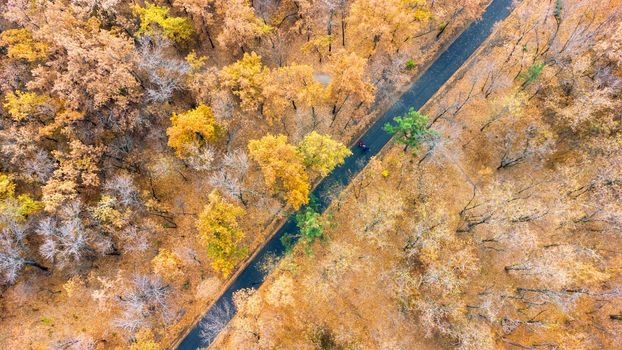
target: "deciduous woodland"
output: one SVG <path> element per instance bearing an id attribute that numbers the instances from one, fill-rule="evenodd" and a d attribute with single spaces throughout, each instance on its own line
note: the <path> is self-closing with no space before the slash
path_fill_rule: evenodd
<path id="1" fill-rule="evenodd" d="M 550 1 L 522 0 L 507 20 L 499 24 L 490 39 L 445 88 L 420 111 L 411 111 L 386 128 L 397 137 L 335 200 L 326 215 L 298 222 L 301 228 L 320 228 L 319 239 L 299 244 L 284 259 L 264 263 L 273 273 L 259 289 L 239 292 L 234 299 L 237 313 L 212 348 L 226 349 L 619 349 L 622 342 L 622 275 L 620 121 L 622 82 L 622 8 L 619 1 Z M 217 318 L 203 323 L 204 332 L 209 332 Z"/>
<path id="2" fill-rule="evenodd" d="M 457 33 L 483 13 L 487 0 L 278 0 L 172 0 L 162 1 L 78 0 L 4 0 L 0 5 L 0 271 L 0 349 L 159 349 L 167 347 L 200 316 L 240 265 L 269 236 L 280 219 L 309 203 L 310 188 L 351 154 L 346 146 L 380 114 Z M 313 212 L 306 211 L 305 222 L 319 219 Z"/>
<path id="3" fill-rule="evenodd" d="M 269 237 L 281 220 L 297 210 L 298 244 L 285 237 L 286 255 L 262 260 L 262 268 L 270 273 L 261 287 L 237 292 L 232 306 L 199 324 L 206 338 L 220 332 L 213 349 L 618 349 L 622 343 L 622 6 L 621 0 L 522 0 L 460 71 L 420 110 L 412 110 L 385 127 L 394 140 L 336 197 L 324 215 L 317 212 L 309 193 L 314 185 L 352 154 L 347 146 L 388 107 L 437 54 L 485 10 L 487 0 L 172 0 L 160 1 L 80 0 L 5 0 L 0 10 L 0 349 L 167 349 L 198 319 L 248 257 Z"/>

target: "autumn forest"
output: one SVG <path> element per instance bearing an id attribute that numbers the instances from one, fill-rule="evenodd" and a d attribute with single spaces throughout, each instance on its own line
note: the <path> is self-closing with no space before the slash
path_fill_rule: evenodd
<path id="1" fill-rule="evenodd" d="M 622 0 L 0 0 L 0 349 L 67 350 L 311 349 L 344 350 L 620 349 L 622 336 Z"/>

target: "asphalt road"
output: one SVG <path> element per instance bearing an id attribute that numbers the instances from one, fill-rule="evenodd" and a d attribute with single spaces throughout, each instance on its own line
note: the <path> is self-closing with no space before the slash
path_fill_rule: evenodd
<path id="1" fill-rule="evenodd" d="M 352 148 L 353 155 L 346 159 L 345 163 L 336 169 L 319 184 L 312 193 L 319 201 L 320 210 L 324 211 L 330 203 L 331 196 L 325 195 L 331 188 L 343 188 L 348 185 L 351 179 L 363 169 L 371 157 L 377 154 L 390 139 L 391 135 L 383 130 L 383 124 L 392 121 L 394 117 L 405 114 L 410 107 L 420 109 L 444 84 L 475 51 L 490 34 L 494 24 L 506 18 L 511 11 L 512 0 L 493 0 L 484 13 L 481 20 L 470 25 L 434 62 L 428 69 L 400 98 L 388 111 L 371 126 L 361 138 L 371 149 L 367 152 L 363 152 L 355 146 Z M 255 257 L 242 271 L 209 311 L 203 317 L 202 321 L 215 317 L 218 311 L 228 306 L 233 310 L 232 297 L 233 293 L 244 288 L 256 288 L 260 286 L 266 276 L 258 268 L 261 261 L 269 254 L 280 256 L 284 254 L 284 248 L 279 239 L 286 233 L 294 233 L 298 231 L 292 215 Z M 199 324 L 186 335 L 177 350 L 193 350 L 210 345 L 216 335 L 208 339 L 202 339 Z M 234 315 L 228 315 L 228 319 Z"/>

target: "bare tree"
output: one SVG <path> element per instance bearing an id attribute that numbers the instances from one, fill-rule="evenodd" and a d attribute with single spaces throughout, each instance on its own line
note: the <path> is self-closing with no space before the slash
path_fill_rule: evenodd
<path id="1" fill-rule="evenodd" d="M 170 286 L 163 283 L 159 277 L 146 275 L 135 275 L 132 280 L 132 287 L 123 295 L 118 297 L 121 308 L 123 309 L 122 316 L 114 321 L 114 325 L 123 329 L 132 334 L 142 327 L 146 327 L 151 328 L 154 322 L 162 322 L 168 325 L 172 320 L 172 312 L 171 312 L 168 299 L 171 292 Z"/>
<path id="2" fill-rule="evenodd" d="M 12 283 L 16 280 L 19 273 L 25 265 L 33 266 L 43 271 L 48 271 L 47 267 L 42 266 L 33 259 L 27 257 L 27 250 L 23 241 L 26 236 L 26 227 L 13 222 L 7 222 L 5 227 L 0 233 L 0 282 L 5 283 Z"/>
<path id="3" fill-rule="evenodd" d="M 75 201 L 70 203 L 61 210 L 60 219 L 48 217 L 40 221 L 36 231 L 43 239 L 43 243 L 39 249 L 42 256 L 47 260 L 58 264 L 59 267 L 63 268 L 70 264 L 77 263 L 87 256 L 93 256 L 96 252 L 94 245 L 97 244 L 105 252 L 110 247 L 109 240 L 104 237 L 100 240 L 96 240 L 92 232 L 84 225 L 80 216 L 81 210 L 81 202 Z"/>
<path id="4" fill-rule="evenodd" d="M 169 41 L 161 37 L 152 37 L 144 36 L 139 39 L 139 59 L 138 66 L 146 75 L 151 85 L 145 88 L 145 95 L 148 102 L 161 102 L 168 101 L 176 90 L 180 90 L 183 86 L 184 77 L 190 70 L 190 66 L 186 61 L 170 57 L 164 52 L 172 45 Z"/>
<path id="5" fill-rule="evenodd" d="M 140 197 L 139 193 L 134 184 L 132 179 L 129 175 L 121 174 L 117 174 L 111 179 L 106 182 L 104 186 L 104 189 L 111 192 L 116 196 L 119 203 L 125 206 L 137 207 L 141 204 Z"/>

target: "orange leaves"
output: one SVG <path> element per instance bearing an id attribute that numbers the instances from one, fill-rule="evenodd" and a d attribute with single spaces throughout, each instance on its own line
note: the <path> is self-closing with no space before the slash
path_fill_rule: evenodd
<path id="1" fill-rule="evenodd" d="M 331 74 L 331 80 L 327 88 L 329 96 L 333 100 L 335 104 L 344 103 L 349 98 L 354 97 L 356 100 L 365 104 L 369 104 L 373 102 L 375 95 L 375 87 L 367 79 L 367 59 L 361 57 L 354 53 L 348 53 L 344 51 L 336 55 L 331 62 L 329 67 Z"/>

